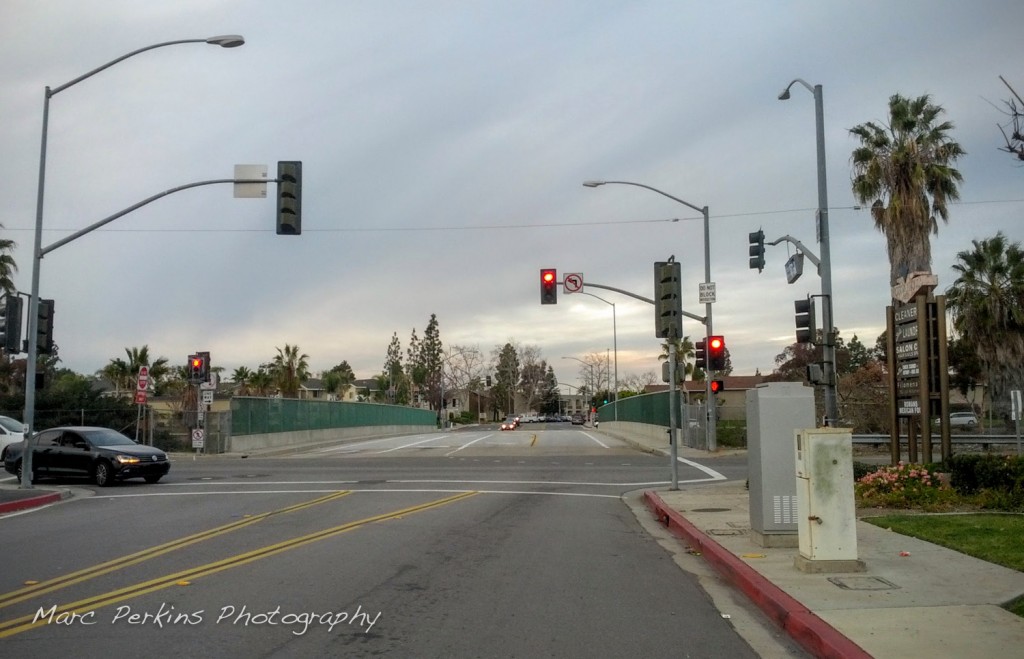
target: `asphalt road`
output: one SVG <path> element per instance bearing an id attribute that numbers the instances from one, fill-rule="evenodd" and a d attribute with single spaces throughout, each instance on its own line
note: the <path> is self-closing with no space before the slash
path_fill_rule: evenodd
<path id="1" fill-rule="evenodd" d="M 167 478 L 155 486 L 133 481 L 107 489 L 68 480 L 86 494 L 62 505 L 0 518 L 5 567 L 0 573 L 0 643 L 7 657 L 127 655 L 249 657 L 389 656 L 404 657 L 745 657 L 794 655 L 787 642 L 755 652 L 693 574 L 685 572 L 623 501 L 624 493 L 668 484 L 667 458 L 644 454 L 600 433 L 566 425 L 501 432 L 495 429 L 372 440 L 278 458 L 177 457 Z M 681 484 L 722 478 L 715 469 L 680 463 Z"/>

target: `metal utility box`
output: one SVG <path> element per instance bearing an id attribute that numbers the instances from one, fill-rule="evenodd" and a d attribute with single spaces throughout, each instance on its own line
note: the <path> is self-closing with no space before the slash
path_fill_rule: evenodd
<path id="1" fill-rule="evenodd" d="M 814 392 L 812 388 L 792 381 L 762 384 L 747 392 L 746 403 L 750 513 L 751 528 L 756 540 L 763 546 L 796 546 L 797 522 L 796 481 L 793 451 L 794 431 L 815 426 Z"/>
<path id="2" fill-rule="evenodd" d="M 808 561 L 829 562 L 851 562 L 855 565 L 857 558 L 857 540 L 852 455 L 852 438 L 850 429 L 838 428 L 820 428 L 799 430 L 795 438 L 799 540 L 799 555 Z"/>

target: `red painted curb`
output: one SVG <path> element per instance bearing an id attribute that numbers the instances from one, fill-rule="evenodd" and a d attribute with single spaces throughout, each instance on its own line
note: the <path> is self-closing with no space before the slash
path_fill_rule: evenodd
<path id="1" fill-rule="evenodd" d="M 791 636 L 801 646 L 816 657 L 840 659 L 872 659 L 868 653 L 736 556 L 701 531 L 679 513 L 671 508 L 654 491 L 645 491 L 643 498 L 658 520 L 697 551 L 727 579 L 742 591 L 771 619 Z"/>
<path id="2" fill-rule="evenodd" d="M 7 513 L 45 505 L 56 502 L 61 500 L 62 495 L 59 491 L 49 493 L 14 501 L 4 503 L 0 503 L 0 513 Z"/>

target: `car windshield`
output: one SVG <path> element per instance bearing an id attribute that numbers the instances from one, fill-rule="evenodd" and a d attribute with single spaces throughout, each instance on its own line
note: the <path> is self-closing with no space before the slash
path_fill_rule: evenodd
<path id="1" fill-rule="evenodd" d="M 95 429 L 97 430 L 82 431 L 82 434 L 87 438 L 89 442 L 95 446 L 132 446 L 136 443 L 129 438 L 113 430 L 107 429 Z"/>
<path id="2" fill-rule="evenodd" d="M 7 417 L 0 417 L 0 426 L 14 433 L 24 433 L 24 425 L 20 422 L 14 419 Z"/>

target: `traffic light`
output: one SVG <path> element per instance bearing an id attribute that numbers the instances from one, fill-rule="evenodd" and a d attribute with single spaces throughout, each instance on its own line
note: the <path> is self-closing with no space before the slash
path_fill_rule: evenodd
<path id="1" fill-rule="evenodd" d="M 540 282 L 541 304 L 557 304 L 557 271 L 554 269 L 540 269 Z"/>
<path id="2" fill-rule="evenodd" d="M 656 337 L 661 338 L 680 338 L 682 334 L 681 281 L 681 272 L 680 263 L 673 261 L 655 262 L 654 266 L 655 288 L 655 309 Z"/>
<path id="3" fill-rule="evenodd" d="M 749 233 L 749 269 L 756 269 L 760 272 L 763 270 L 765 263 L 764 231 L 759 229 L 758 231 Z"/>
<path id="4" fill-rule="evenodd" d="M 189 355 L 188 375 L 190 382 L 197 383 L 202 381 L 203 364 L 203 360 L 201 356 L 197 354 Z"/>
<path id="5" fill-rule="evenodd" d="M 277 208 L 276 233 L 280 235 L 301 235 L 302 165 L 301 161 L 278 161 L 277 187 L 278 191 Z"/>
<path id="6" fill-rule="evenodd" d="M 716 394 L 724 391 L 724 381 L 720 379 L 710 380 L 710 388 L 711 392 Z"/>
<path id="7" fill-rule="evenodd" d="M 54 300 L 50 299 L 38 299 L 37 326 L 37 354 L 52 354 L 54 345 L 53 342 L 53 330 Z"/>
<path id="8" fill-rule="evenodd" d="M 21 351 L 21 327 L 23 300 L 16 295 L 8 295 L 0 307 L 0 344 L 8 354 L 15 354 Z"/>
<path id="9" fill-rule="evenodd" d="M 702 340 L 695 343 L 695 368 L 707 370 L 707 363 L 706 342 Z"/>
<path id="10" fill-rule="evenodd" d="M 719 335 L 707 337 L 707 361 L 708 365 L 711 370 L 724 370 L 726 363 L 726 350 L 724 337 Z"/>
<path id="11" fill-rule="evenodd" d="M 201 361 L 201 365 L 200 376 L 201 382 L 210 382 L 210 366 L 211 364 L 209 352 L 199 352 L 195 354 Z"/>
<path id="12" fill-rule="evenodd" d="M 813 298 L 806 298 L 808 299 L 794 301 L 796 334 L 796 343 L 813 343 L 816 335 L 815 320 L 815 307 Z"/>

